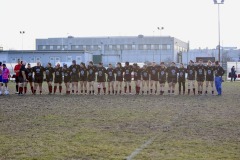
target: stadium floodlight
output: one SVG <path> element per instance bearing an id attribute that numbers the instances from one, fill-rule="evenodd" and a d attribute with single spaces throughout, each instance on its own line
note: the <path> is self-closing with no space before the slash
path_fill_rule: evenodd
<path id="1" fill-rule="evenodd" d="M 221 34 L 220 29 L 220 4 L 224 4 L 224 0 L 213 0 L 215 5 L 216 3 L 218 6 L 218 41 L 219 39 L 218 46 L 218 60 L 220 63 L 220 50 L 221 46 L 220 48 L 221 44 L 220 43 L 221 39 L 221 35 L 220 32 Z"/>
<path id="2" fill-rule="evenodd" d="M 25 31 L 20 31 L 20 33 L 22 36 L 22 58 L 21 58 L 23 61 L 23 36 L 25 33 Z"/>

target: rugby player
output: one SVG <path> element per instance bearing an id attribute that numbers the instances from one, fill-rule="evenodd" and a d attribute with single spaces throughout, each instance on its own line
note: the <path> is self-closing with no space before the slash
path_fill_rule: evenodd
<path id="1" fill-rule="evenodd" d="M 100 62 L 98 66 L 96 72 L 97 70 L 97 75 L 98 89 L 98 95 L 100 95 L 101 90 L 101 86 L 102 86 L 104 93 L 105 96 L 106 92 L 106 86 L 105 88 L 106 74 L 105 76 L 106 72 L 106 69 L 104 68 L 102 63 Z"/>
<path id="2" fill-rule="evenodd" d="M 159 78 L 160 88 L 160 95 L 163 95 L 164 94 L 164 90 L 166 81 L 166 69 L 167 69 L 164 63 L 165 62 L 161 62 L 160 64 L 159 71 L 159 76 L 158 80 Z"/>
<path id="3" fill-rule="evenodd" d="M 83 90 L 85 89 L 85 96 L 87 93 L 87 69 L 85 65 L 86 64 L 82 62 L 81 64 L 80 62 L 80 71 L 79 69 L 80 75 L 80 86 L 81 94 L 83 94 Z"/>
<path id="4" fill-rule="evenodd" d="M 40 62 L 37 62 L 37 66 L 35 66 L 33 67 L 34 79 L 34 96 L 36 93 L 36 91 L 39 86 L 40 95 L 41 93 L 42 95 L 42 89 L 43 77 L 44 69 L 45 71 L 44 67 L 42 67 Z"/>
<path id="5" fill-rule="evenodd" d="M 188 77 L 187 75 L 188 83 L 188 96 L 190 93 L 191 87 L 192 85 L 193 92 L 195 96 L 195 68 L 194 63 L 191 59 L 188 66 L 187 65 L 187 69 Z"/>
<path id="6" fill-rule="evenodd" d="M 209 59 L 207 66 L 205 67 L 206 75 L 206 89 L 205 94 L 208 94 L 208 89 L 209 83 L 211 85 L 212 91 L 212 95 L 214 95 L 213 80 L 214 82 L 214 66 L 212 66 L 212 63 Z"/>
<path id="7" fill-rule="evenodd" d="M 32 70 L 31 66 L 29 62 L 26 69 L 26 79 L 27 79 L 24 87 L 24 91 L 26 94 L 27 90 L 27 85 L 29 82 L 30 85 L 31 91 L 33 94 L 34 91 L 33 86 L 33 82 L 32 84 L 33 80 L 33 76 L 32 78 L 33 74 L 33 68 Z"/>
<path id="8" fill-rule="evenodd" d="M 88 77 L 89 89 L 88 87 L 89 91 L 89 94 L 93 94 L 94 95 L 95 94 L 94 91 L 95 93 L 94 88 L 94 84 L 96 76 L 96 66 L 94 66 L 92 61 L 90 61 L 87 68 L 88 73 Z"/>
<path id="9" fill-rule="evenodd" d="M 3 71 L 2 62 L 0 62 L 0 95 L 2 95 L 2 90 L 3 86 L 2 79 L 2 73 Z"/>
<path id="10" fill-rule="evenodd" d="M 54 69 L 54 95 L 56 93 L 57 87 L 58 85 L 59 87 L 59 91 L 61 95 L 62 89 L 62 79 L 63 77 L 62 68 L 59 63 L 58 63 Z"/>
<path id="11" fill-rule="evenodd" d="M 139 95 L 140 91 L 141 79 L 141 72 L 142 74 L 140 67 L 136 64 L 138 63 L 134 63 L 133 66 L 134 78 L 136 93 L 136 95 Z"/>
<path id="12" fill-rule="evenodd" d="M 149 94 L 149 71 L 147 67 L 147 65 L 144 65 L 142 69 L 142 94 L 144 94 L 145 84 L 147 87 L 147 92 L 145 93 Z"/>
<path id="13" fill-rule="evenodd" d="M 106 70 L 107 75 L 108 89 L 108 94 L 110 94 L 111 93 L 111 89 L 112 87 L 112 94 L 114 94 L 114 80 L 115 82 L 114 70 L 112 64 L 109 64 L 108 67 L 107 72 Z"/>
<path id="14" fill-rule="evenodd" d="M 121 93 L 123 78 L 123 74 L 124 70 L 120 62 L 119 63 L 118 61 L 117 66 L 114 70 L 114 72 L 116 75 L 116 82 L 115 95 L 119 94 L 118 93 L 118 90 L 120 95 Z"/>
<path id="15" fill-rule="evenodd" d="M 22 67 L 21 65 L 20 71 L 18 76 L 19 86 L 19 95 L 23 95 L 23 92 L 25 93 L 26 93 L 25 90 L 23 91 L 23 87 L 27 84 L 25 84 L 27 79 L 26 80 L 27 77 L 26 76 L 27 72 L 25 66 L 26 66 L 26 62 L 22 62 Z"/>
<path id="16" fill-rule="evenodd" d="M 170 94 L 174 95 L 175 87 L 176 82 L 177 84 L 177 78 L 178 68 L 176 66 L 175 62 L 172 62 L 170 67 L 168 67 L 166 71 L 167 73 L 167 80 L 169 87 L 168 92 L 169 96 Z"/>
<path id="17" fill-rule="evenodd" d="M 199 61 L 199 63 L 195 68 L 195 69 L 197 73 L 198 90 L 198 95 L 202 95 L 203 88 L 203 84 L 205 79 L 205 65 L 204 67 L 203 62 L 201 58 Z"/>
<path id="18" fill-rule="evenodd" d="M 48 63 L 44 70 L 45 71 L 46 79 L 48 86 L 49 94 L 52 94 L 52 86 L 53 78 L 54 68 L 53 68 L 51 63 Z"/>
<path id="19" fill-rule="evenodd" d="M 187 71 L 186 67 L 185 69 L 183 63 L 180 63 L 179 71 L 178 74 L 179 72 L 178 76 L 179 90 L 179 96 L 181 93 L 181 89 L 183 86 L 183 96 L 185 93 L 185 76 Z"/>
<path id="20" fill-rule="evenodd" d="M 150 80 L 150 94 L 154 93 L 153 92 L 153 86 L 154 84 L 155 93 L 156 95 L 157 91 L 158 79 L 158 67 L 154 61 L 150 67 L 149 66 Z"/>
<path id="21" fill-rule="evenodd" d="M 70 71 L 67 67 L 67 64 L 65 64 L 64 63 L 63 68 L 64 81 L 66 89 L 66 94 L 69 95 L 70 93 L 70 82 L 71 78 Z"/>
<path id="22" fill-rule="evenodd" d="M 225 72 L 223 68 L 220 66 L 219 61 L 216 61 L 215 64 L 215 69 L 214 67 L 215 73 L 215 86 L 218 93 L 218 96 L 221 96 L 222 94 L 222 76 L 223 76 Z"/>
<path id="23" fill-rule="evenodd" d="M 73 59 L 72 64 L 69 68 L 71 76 L 72 89 L 72 93 L 73 95 L 76 87 L 76 95 L 78 92 L 78 88 L 79 74 L 79 67 L 80 69 L 79 65 L 76 64 L 76 60 L 74 60 Z"/>
<path id="24" fill-rule="evenodd" d="M 131 85 L 132 73 L 133 69 L 132 71 L 132 66 L 129 65 L 129 62 L 125 62 L 124 71 L 124 79 L 125 83 L 124 90 L 125 95 L 127 91 L 127 87 L 129 90 L 129 94 L 131 94 Z"/>
<path id="25" fill-rule="evenodd" d="M 8 85 L 10 73 L 9 69 L 6 67 L 6 64 L 3 64 L 2 75 L 2 81 L 5 87 L 5 92 L 4 90 L 5 95 L 8 95 L 9 93 L 8 89 Z"/>
<path id="26" fill-rule="evenodd" d="M 17 65 L 15 65 L 14 69 L 15 77 L 16 89 L 16 93 L 17 95 L 19 90 L 18 83 L 19 83 L 18 78 L 21 66 L 21 61 L 19 58 L 17 61 Z"/>

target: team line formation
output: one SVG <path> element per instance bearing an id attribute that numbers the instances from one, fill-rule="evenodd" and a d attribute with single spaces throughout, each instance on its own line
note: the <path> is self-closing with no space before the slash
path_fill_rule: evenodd
<path id="1" fill-rule="evenodd" d="M 175 86 L 178 82 L 179 94 L 185 94 L 185 90 L 186 74 L 187 78 L 188 89 L 187 94 L 196 94 L 195 81 L 197 81 L 198 95 L 202 95 L 204 87 L 203 86 L 205 80 L 205 94 L 208 94 L 208 87 L 211 87 L 211 94 L 214 95 L 214 84 L 215 84 L 217 95 L 222 95 L 222 77 L 225 72 L 217 60 L 213 65 L 211 61 L 208 61 L 207 65 L 204 65 L 202 60 L 200 59 L 196 65 L 191 59 L 186 69 L 182 63 L 179 68 L 176 65 L 173 61 L 168 68 L 163 61 L 158 65 L 154 62 L 149 65 L 145 65 L 141 68 L 136 63 L 130 66 L 129 62 L 125 62 L 125 66 L 123 68 L 120 61 L 115 68 L 111 63 L 106 69 L 101 62 L 96 67 L 91 60 L 86 67 L 85 63 L 76 64 L 75 60 L 72 61 L 72 65 L 68 66 L 65 63 L 62 67 L 58 63 L 54 68 L 50 62 L 44 68 L 39 61 L 36 66 L 32 66 L 23 61 L 18 60 L 18 64 L 14 67 L 16 87 L 16 93 L 19 95 L 23 95 L 27 93 L 27 87 L 29 83 L 33 95 L 36 95 L 37 88 L 42 95 L 42 84 L 45 77 L 48 87 L 49 94 L 55 94 L 58 88 L 59 92 L 62 93 L 62 83 L 64 82 L 66 89 L 66 94 L 95 94 L 94 84 L 96 79 L 98 85 L 97 94 L 101 94 L 101 89 L 103 89 L 103 94 L 114 94 L 114 95 L 121 94 L 132 93 L 131 81 L 133 80 L 135 85 L 136 95 L 143 94 L 157 94 L 157 90 L 158 82 L 160 85 L 160 95 L 164 95 L 166 81 L 168 83 L 167 94 L 174 95 Z M 6 65 L 0 62 L 0 95 L 4 94 L 9 95 L 8 84 L 10 76 L 10 72 Z M 108 84 L 108 89 L 106 93 L 106 81 Z M 122 92 L 123 86 L 124 88 L 124 92 Z"/>

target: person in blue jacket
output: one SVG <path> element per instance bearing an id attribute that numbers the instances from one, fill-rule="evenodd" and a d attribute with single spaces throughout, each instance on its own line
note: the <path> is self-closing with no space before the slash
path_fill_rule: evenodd
<path id="1" fill-rule="evenodd" d="M 222 94 L 222 76 L 223 76 L 225 72 L 223 68 L 220 66 L 219 61 L 216 61 L 215 64 L 215 84 L 218 95 L 219 96 L 223 95 Z"/>

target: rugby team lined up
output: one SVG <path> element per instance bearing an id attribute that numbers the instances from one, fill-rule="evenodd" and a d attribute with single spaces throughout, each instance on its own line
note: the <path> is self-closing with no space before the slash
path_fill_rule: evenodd
<path id="1" fill-rule="evenodd" d="M 18 64 L 14 67 L 16 87 L 16 94 L 23 95 L 27 93 L 27 86 L 30 86 L 32 95 L 36 95 L 37 88 L 39 90 L 39 94 L 43 94 L 42 85 L 45 79 L 48 86 L 48 94 L 56 94 L 56 92 L 62 93 L 62 83 L 65 83 L 66 95 L 73 94 L 84 94 L 89 95 L 110 94 L 114 95 L 123 94 L 132 94 L 132 84 L 135 88 L 134 94 L 139 95 L 154 94 L 165 95 L 163 94 L 174 95 L 176 94 L 174 93 L 176 84 L 178 83 L 178 95 L 185 94 L 185 84 L 187 81 L 188 87 L 186 95 L 200 95 L 207 94 L 210 87 L 210 94 L 214 95 L 215 88 L 216 86 L 217 95 L 222 95 L 222 77 L 225 72 L 217 60 L 214 64 L 210 61 L 205 66 L 201 58 L 196 65 L 191 59 L 186 69 L 182 63 L 181 63 L 179 68 L 173 61 L 167 68 L 164 62 L 161 62 L 158 66 L 154 61 L 149 65 L 144 65 L 143 67 L 139 67 L 137 63 L 130 65 L 129 62 L 125 62 L 125 66 L 123 68 L 120 62 L 115 67 L 110 63 L 107 68 L 103 67 L 103 63 L 99 63 L 98 66 L 93 65 L 92 61 L 89 62 L 87 66 L 83 63 L 77 64 L 75 60 L 72 61 L 72 65 L 68 66 L 64 63 L 61 67 L 59 63 L 53 68 L 51 63 L 48 63 L 46 67 L 41 66 L 41 62 L 37 62 L 37 65 L 32 67 L 30 64 L 23 61 L 18 60 Z M 7 65 L 0 62 L 0 95 L 9 95 L 8 85 L 10 74 L 9 69 L 5 66 Z M 95 92 L 94 83 L 98 82 L 97 92 Z M 195 85 L 195 81 L 197 81 L 197 89 L 198 93 L 196 93 Z M 168 83 L 168 87 L 164 87 L 166 83 Z M 130 82 L 134 80 L 134 84 Z M 204 89 L 204 81 L 205 82 L 205 88 Z M 106 84 L 107 82 L 107 90 L 106 88 Z"/>

